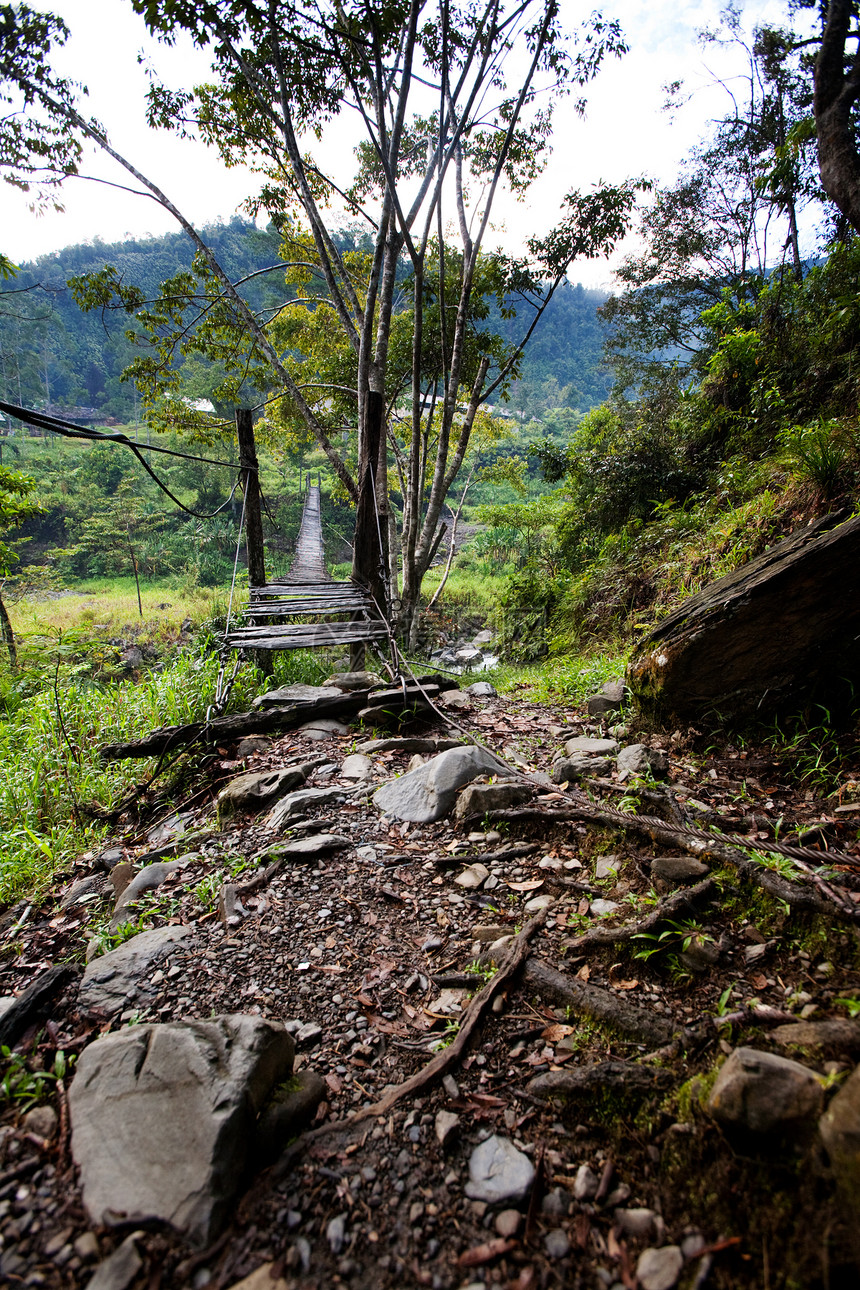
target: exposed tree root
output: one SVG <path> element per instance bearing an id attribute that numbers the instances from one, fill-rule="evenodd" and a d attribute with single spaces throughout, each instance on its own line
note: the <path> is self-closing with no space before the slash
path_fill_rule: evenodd
<path id="1" fill-rule="evenodd" d="M 607 1024 L 620 1033 L 639 1042 L 650 1044 L 661 1044 L 670 1041 L 674 1028 L 670 1022 L 630 1003 L 609 991 L 561 973 L 540 959 L 530 959 L 525 968 L 525 981 L 544 998 L 567 1006 L 575 1012 Z"/>
<path id="2" fill-rule="evenodd" d="M 602 945 L 622 942 L 649 931 L 667 919 L 679 916 L 701 904 L 706 903 L 718 890 L 717 885 L 713 879 L 707 878 L 693 886 L 679 890 L 662 901 L 643 918 L 631 920 L 620 925 L 612 926 L 597 925 L 585 933 L 565 943 L 565 951 L 576 951 L 593 944 Z"/>

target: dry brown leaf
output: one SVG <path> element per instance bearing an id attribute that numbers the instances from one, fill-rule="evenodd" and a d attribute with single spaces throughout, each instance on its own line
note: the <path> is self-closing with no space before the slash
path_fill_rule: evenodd
<path id="1" fill-rule="evenodd" d="M 521 892 L 532 891 L 536 890 L 544 885 L 544 879 L 534 879 L 520 882 L 508 881 L 507 885 L 513 890 Z"/>
<path id="2" fill-rule="evenodd" d="M 591 968 L 587 963 L 580 968 L 576 974 L 576 978 L 586 982 L 589 980 L 591 973 Z"/>
<path id="3" fill-rule="evenodd" d="M 575 1033 L 575 1027 L 561 1023 L 555 1023 L 546 1027 L 542 1033 L 542 1038 L 554 1043 L 567 1036 Z"/>
<path id="4" fill-rule="evenodd" d="M 501 1238 L 497 1238 L 483 1243 L 463 1252 L 458 1258 L 457 1262 L 459 1267 L 464 1268 L 476 1267 L 490 1262 L 513 1249 L 517 1243 L 513 1240 Z"/>

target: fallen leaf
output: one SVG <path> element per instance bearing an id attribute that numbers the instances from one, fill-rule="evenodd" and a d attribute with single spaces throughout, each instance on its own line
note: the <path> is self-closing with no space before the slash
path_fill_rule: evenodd
<path id="1" fill-rule="evenodd" d="M 508 1283 L 506 1290 L 532 1290 L 536 1283 L 536 1274 L 533 1267 L 527 1267 L 522 1269 L 516 1280 Z"/>
<path id="2" fill-rule="evenodd" d="M 631 990 L 635 988 L 639 985 L 638 979 L 631 979 L 627 980 L 619 978 L 616 974 L 616 969 L 620 967 L 620 964 L 615 964 L 609 969 L 608 977 L 610 984 L 616 988 L 622 990 Z"/>
<path id="3" fill-rule="evenodd" d="M 577 979 L 588 982 L 591 974 L 591 968 L 587 963 L 580 968 L 576 974 Z"/>
<path id="4" fill-rule="evenodd" d="M 544 879 L 535 879 L 521 882 L 508 881 L 507 885 L 513 890 L 521 892 L 536 890 L 544 885 Z"/>
<path id="5" fill-rule="evenodd" d="M 332 1072 L 325 1075 L 324 1079 L 331 1092 L 338 1095 L 342 1090 L 343 1085 L 340 1077 L 336 1073 Z"/>
<path id="6" fill-rule="evenodd" d="M 553 1043 L 557 1043 L 562 1038 L 575 1033 L 575 1027 L 561 1023 L 556 1023 L 548 1026 L 543 1030 L 542 1035 L 543 1038 Z"/>
<path id="7" fill-rule="evenodd" d="M 458 1266 L 462 1268 L 476 1267 L 489 1262 L 508 1252 L 516 1246 L 516 1242 L 509 1239 L 497 1238 L 480 1244 L 465 1251 L 457 1258 Z"/>
<path id="8" fill-rule="evenodd" d="M 763 975 L 759 974 L 751 978 L 751 983 L 756 990 L 763 990 L 767 988 L 768 984 L 767 978 Z"/>

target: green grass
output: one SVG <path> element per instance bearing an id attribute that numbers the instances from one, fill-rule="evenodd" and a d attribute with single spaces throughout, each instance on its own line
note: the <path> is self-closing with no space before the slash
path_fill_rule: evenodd
<path id="1" fill-rule="evenodd" d="M 620 651 L 607 651 L 586 656 L 576 655 L 562 655 L 529 665 L 516 665 L 502 664 L 482 674 L 480 678 L 490 680 L 502 694 L 517 692 L 534 702 L 547 704 L 581 702 L 598 691 L 606 681 L 620 679 L 624 676 L 627 655 Z"/>
<path id="2" fill-rule="evenodd" d="M 190 650 L 175 655 L 165 666 L 145 672 L 138 681 L 113 679 L 98 645 L 77 638 L 59 653 L 56 646 L 43 648 L 39 665 L 18 676 L 0 673 L 0 904 L 44 894 L 55 874 L 66 869 L 75 856 L 101 843 L 107 826 L 87 815 L 87 805 L 110 808 L 152 769 L 153 762 L 130 761 L 102 764 L 98 750 L 102 744 L 135 740 L 160 725 L 178 725 L 201 719 L 214 696 L 218 656 Z M 273 680 L 265 679 L 253 665 L 245 664 L 238 675 L 230 700 L 231 710 L 243 710 L 260 690 L 294 681 L 318 682 L 328 674 L 326 660 L 305 650 L 278 656 Z"/>

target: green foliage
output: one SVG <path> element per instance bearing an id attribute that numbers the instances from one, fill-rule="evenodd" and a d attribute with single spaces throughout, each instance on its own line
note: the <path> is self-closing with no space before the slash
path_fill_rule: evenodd
<path id="1" fill-rule="evenodd" d="M 45 1099 L 57 1082 L 64 1079 L 75 1060 L 74 1055 L 67 1059 L 63 1050 L 56 1050 L 50 1069 L 31 1069 L 30 1060 L 25 1054 L 14 1052 L 5 1044 L 0 1049 L 0 1056 L 5 1066 L 0 1083 L 0 1103 L 12 1103 L 21 1114 Z"/>

